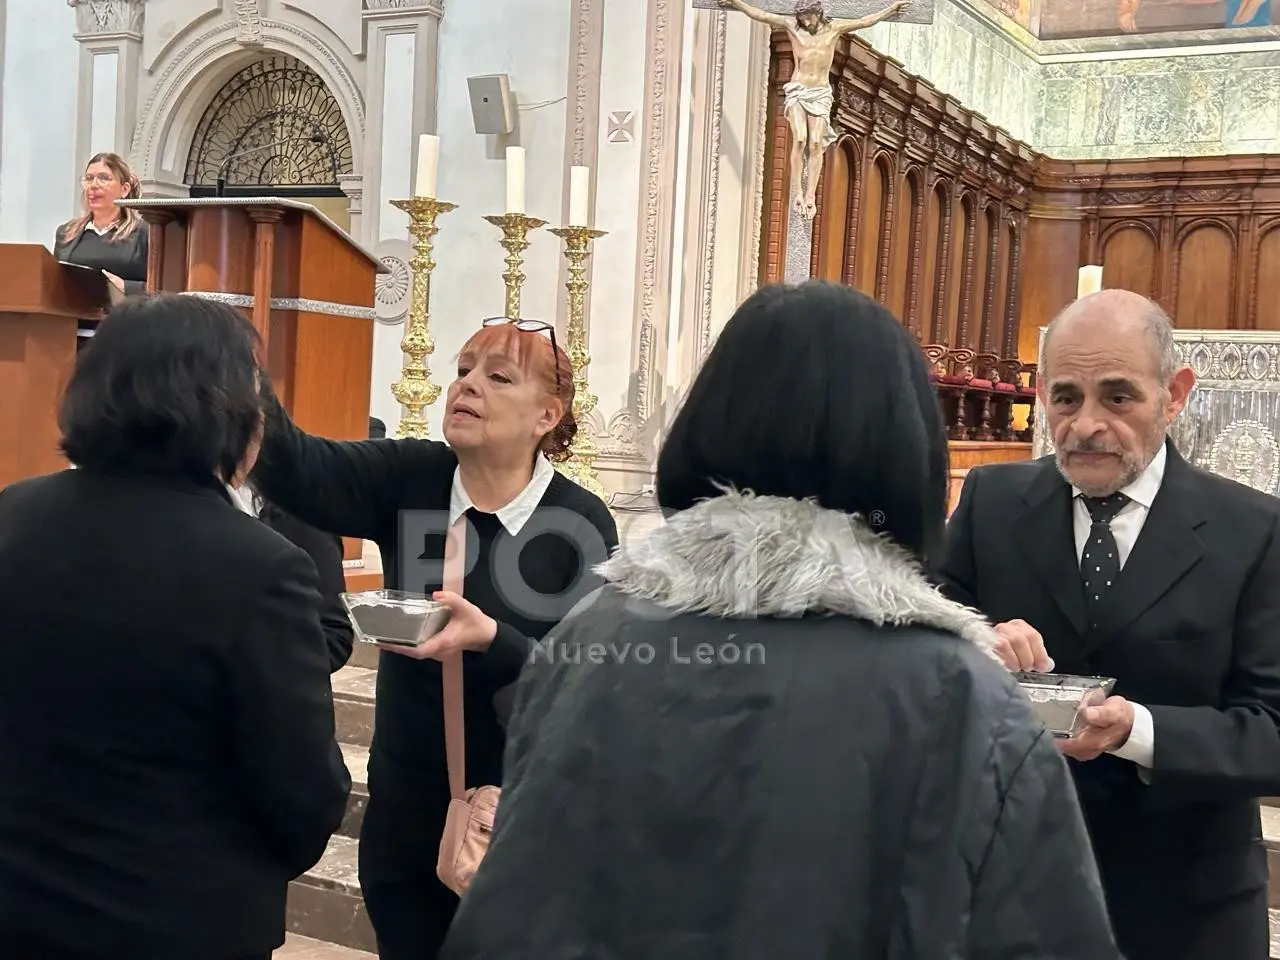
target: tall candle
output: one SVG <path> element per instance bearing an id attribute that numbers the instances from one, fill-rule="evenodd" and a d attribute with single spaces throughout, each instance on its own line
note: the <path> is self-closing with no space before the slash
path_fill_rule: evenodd
<path id="1" fill-rule="evenodd" d="M 506 214 L 526 214 L 525 185 L 525 148 L 512 146 L 506 149 Z"/>
<path id="2" fill-rule="evenodd" d="M 1103 267 L 1099 265 L 1087 265 L 1080 268 L 1078 278 L 1078 298 L 1082 298 L 1101 291 L 1103 282 Z"/>
<path id="3" fill-rule="evenodd" d="M 440 141 L 438 136 L 423 134 L 419 138 L 416 176 L 414 193 L 415 197 L 436 198 Z"/>
<path id="4" fill-rule="evenodd" d="M 572 166 L 570 181 L 569 226 L 589 226 L 589 168 L 585 166 Z"/>

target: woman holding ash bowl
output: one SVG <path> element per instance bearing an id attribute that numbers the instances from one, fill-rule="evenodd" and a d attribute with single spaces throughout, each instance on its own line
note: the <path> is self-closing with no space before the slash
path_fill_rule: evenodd
<path id="1" fill-rule="evenodd" d="M 386 588 L 433 594 L 441 588 L 446 531 L 463 518 L 466 526 L 464 599 L 453 594 L 437 595 L 450 609 L 450 623 L 418 649 L 384 649 L 379 665 L 375 726 L 369 768 L 370 799 L 363 823 L 360 851 L 361 884 L 382 960 L 425 960 L 437 954 L 457 905 L 457 897 L 436 878 L 436 867 L 449 799 L 443 716 L 441 658 L 463 650 L 467 786 L 501 785 L 505 735 L 492 698 L 515 681 L 536 643 L 600 582 L 591 571 L 617 546 L 616 525 L 603 502 L 556 471 L 549 461 L 564 458 L 575 433 L 572 370 L 548 323 L 495 317 L 485 322 L 460 350 L 456 377 L 448 389 L 443 442 L 409 440 L 330 441 L 305 434 L 290 421 L 277 401 L 269 397 L 265 442 L 253 480 L 264 496 L 305 523 L 339 535 L 374 540 L 382 552 Z"/>
<path id="2" fill-rule="evenodd" d="M 961 960 L 1118 960 L 1092 855 L 1065 761 L 1007 671 L 991 655 L 996 634 L 977 613 L 943 599 L 924 572 L 943 535 L 948 475 L 946 437 L 923 357 L 910 334 L 884 308 L 848 287 L 810 283 L 763 289 L 745 303 L 722 331 L 671 428 L 657 463 L 657 495 L 668 522 L 603 565 L 607 585 L 591 605 L 557 628 L 517 684 L 504 791 L 488 853 L 465 897 L 441 956 L 447 960 L 677 960 Z M 605 659 L 573 655 L 588 643 L 633 653 Z"/>

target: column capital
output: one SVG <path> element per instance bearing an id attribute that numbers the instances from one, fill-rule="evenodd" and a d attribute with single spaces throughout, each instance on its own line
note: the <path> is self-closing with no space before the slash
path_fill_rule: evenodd
<path id="1" fill-rule="evenodd" d="M 68 5 L 75 9 L 77 22 L 77 39 L 94 38 L 113 35 L 142 40 L 145 0 L 67 0 Z"/>
<path id="2" fill-rule="evenodd" d="M 426 15 L 441 19 L 444 14 L 444 0 L 363 0 L 365 18 L 407 15 Z"/>

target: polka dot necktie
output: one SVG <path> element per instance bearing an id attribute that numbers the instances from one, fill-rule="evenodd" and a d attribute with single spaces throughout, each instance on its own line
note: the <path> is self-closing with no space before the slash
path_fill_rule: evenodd
<path id="1" fill-rule="evenodd" d="M 1112 519 L 1131 501 L 1123 494 L 1117 493 L 1104 498 L 1080 497 L 1090 513 L 1092 523 L 1081 559 L 1081 571 L 1092 626 L 1096 627 L 1099 607 L 1118 576 L 1121 568 L 1117 545 L 1111 527 Z"/>

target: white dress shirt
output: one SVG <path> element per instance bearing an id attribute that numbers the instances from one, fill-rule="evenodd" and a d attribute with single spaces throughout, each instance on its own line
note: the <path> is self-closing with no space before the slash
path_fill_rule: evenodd
<path id="1" fill-rule="evenodd" d="M 517 535 L 536 510 L 555 475 L 554 466 L 540 453 L 536 458 L 531 480 L 519 494 L 494 514 L 509 534 Z M 474 508 L 474 504 L 463 485 L 460 468 L 454 474 L 451 492 L 449 521 L 451 526 L 468 510 Z"/>
<path id="2" fill-rule="evenodd" d="M 1110 525 L 1116 543 L 1120 565 L 1122 570 L 1143 527 L 1163 480 L 1167 459 L 1167 451 L 1163 444 L 1144 472 L 1121 491 L 1130 501 L 1116 515 Z M 1146 707 L 1133 703 L 1134 721 L 1132 732 L 1124 745 L 1110 752 L 1149 770 L 1153 766 L 1154 744 L 1154 727 L 1152 715 Z M 1073 518 L 1077 561 L 1082 556 L 1092 525 L 1092 520 L 1081 491 L 1074 487 Z"/>

